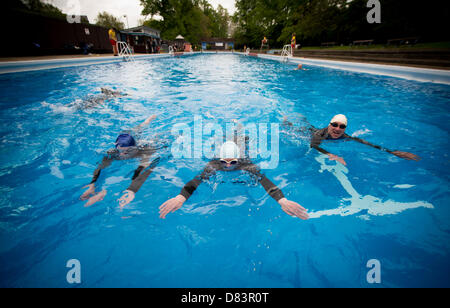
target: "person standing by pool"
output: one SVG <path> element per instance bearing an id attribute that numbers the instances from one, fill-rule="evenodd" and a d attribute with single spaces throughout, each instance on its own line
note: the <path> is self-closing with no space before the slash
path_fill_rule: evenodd
<path id="1" fill-rule="evenodd" d="M 201 174 L 198 175 L 184 186 L 179 195 L 167 201 L 160 206 L 160 218 L 164 219 L 166 215 L 179 209 L 194 192 L 201 183 L 213 175 L 218 171 L 223 171 L 227 172 L 241 170 L 256 176 L 259 182 L 264 188 L 269 195 L 281 205 L 283 211 L 292 216 L 300 218 L 304 220 L 308 219 L 307 210 L 297 203 L 286 199 L 281 190 L 270 181 L 265 175 L 260 172 L 259 168 L 248 159 L 240 158 L 240 150 L 237 144 L 233 141 L 227 141 L 222 146 L 220 150 L 220 159 L 213 160 L 208 163 Z"/>
<path id="2" fill-rule="evenodd" d="M 133 200 L 137 192 L 156 166 L 159 161 L 159 157 L 150 162 L 150 158 L 156 151 L 155 147 L 147 146 L 138 146 L 132 134 L 138 135 L 144 127 L 157 117 L 153 114 L 141 124 L 134 128 L 133 128 L 132 132 L 124 132 L 119 135 L 116 140 L 114 149 L 107 151 L 107 154 L 94 172 L 91 183 L 82 188 L 88 188 L 80 197 L 81 200 L 88 200 L 85 205 L 85 207 L 89 206 L 103 199 L 107 192 L 106 190 L 102 190 L 101 192 L 95 193 L 95 185 L 100 175 L 101 171 L 111 165 L 112 162 L 116 160 L 124 160 L 138 158 L 142 159 L 132 178 L 132 182 L 119 201 L 120 208 L 122 208 Z"/>
<path id="3" fill-rule="evenodd" d="M 352 140 L 372 147 L 389 153 L 401 158 L 418 161 L 421 158 L 416 155 L 408 152 L 398 151 L 392 151 L 377 145 L 372 144 L 365 140 L 360 138 L 350 136 L 345 133 L 347 126 L 347 120 L 346 116 L 342 114 L 338 114 L 333 117 L 329 123 L 327 127 L 321 129 L 317 129 L 308 123 L 309 127 L 307 129 L 312 132 L 312 137 L 310 147 L 315 149 L 324 154 L 328 155 L 330 160 L 334 160 L 346 165 L 346 163 L 343 158 L 333 154 L 319 146 L 325 140 Z M 288 122 L 286 116 L 284 119 L 284 123 L 292 127 L 292 123 Z"/>
<path id="4" fill-rule="evenodd" d="M 114 56 L 118 56 L 117 44 L 117 40 L 116 33 L 115 29 L 111 28 L 108 32 L 110 42 L 111 46 L 112 44 Z"/>
<path id="5" fill-rule="evenodd" d="M 156 39 L 152 39 L 151 45 L 152 47 L 152 53 L 157 53 L 157 48 Z"/>
<path id="6" fill-rule="evenodd" d="M 291 43 L 292 53 L 294 52 L 296 44 L 296 34 L 294 33 L 292 34 Z"/>
<path id="7" fill-rule="evenodd" d="M 268 41 L 265 35 L 262 41 L 261 48 L 264 48 L 262 47 L 267 46 Z"/>

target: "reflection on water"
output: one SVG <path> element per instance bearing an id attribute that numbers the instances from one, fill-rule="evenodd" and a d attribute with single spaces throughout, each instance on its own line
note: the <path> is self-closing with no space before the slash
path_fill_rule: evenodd
<path id="1" fill-rule="evenodd" d="M 408 203 L 397 202 L 390 200 L 382 201 L 382 199 L 368 195 L 362 196 L 355 190 L 347 176 L 348 170 L 345 166 L 337 162 L 332 162 L 327 164 L 328 156 L 324 155 L 320 155 L 316 159 L 320 164 L 320 172 L 327 171 L 334 175 L 345 190 L 350 196 L 350 198 L 345 198 L 340 201 L 341 206 L 337 208 L 322 211 L 310 212 L 309 214 L 310 218 L 317 218 L 324 216 L 338 215 L 343 216 L 358 214 L 363 212 L 375 216 L 390 215 L 397 214 L 408 209 L 412 209 L 421 207 L 433 209 L 434 208 L 432 204 L 424 201 L 420 201 Z M 360 217 L 366 219 L 367 216 Z"/>

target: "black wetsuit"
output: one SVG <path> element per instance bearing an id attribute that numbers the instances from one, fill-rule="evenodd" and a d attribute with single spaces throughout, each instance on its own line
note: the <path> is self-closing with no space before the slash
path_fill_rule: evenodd
<path id="1" fill-rule="evenodd" d="M 198 175 L 184 186 L 180 194 L 184 196 L 187 200 L 202 182 L 209 179 L 209 177 L 213 175 L 218 171 L 232 171 L 241 170 L 246 171 L 256 176 L 259 182 L 270 196 L 277 201 L 284 198 L 282 191 L 268 179 L 265 175 L 260 173 L 258 166 L 257 166 L 246 159 L 239 159 L 236 167 L 229 170 L 225 168 L 219 160 L 213 160 L 208 163 L 201 174 Z"/>
<path id="2" fill-rule="evenodd" d="M 389 153 L 390 153 L 394 152 L 390 150 L 377 145 L 372 144 L 360 138 L 350 136 L 344 133 L 340 138 L 334 139 L 328 134 L 328 127 L 321 129 L 311 128 L 309 129 L 312 131 L 312 137 L 310 145 L 312 149 L 313 148 L 324 154 L 330 154 L 329 152 L 319 146 L 323 140 L 353 140 L 361 143 Z"/>
<path id="3" fill-rule="evenodd" d="M 95 183 L 98 179 L 102 170 L 110 166 L 111 162 L 115 160 L 122 160 L 136 158 L 141 158 L 141 163 L 137 169 L 136 169 L 132 178 L 132 182 L 127 189 L 136 193 L 144 183 L 155 167 L 159 163 L 159 158 L 154 159 L 150 164 L 149 162 L 150 157 L 156 150 L 152 147 L 147 146 L 145 147 L 137 147 L 136 152 L 129 156 L 121 158 L 117 149 L 110 150 L 106 153 L 109 155 L 103 157 L 103 159 L 101 163 L 94 172 L 93 177 L 91 184 Z"/>
<path id="4" fill-rule="evenodd" d="M 102 88 L 101 91 L 102 93 L 98 95 L 88 97 L 81 102 L 75 102 L 70 104 L 69 107 L 74 107 L 78 110 L 82 110 L 96 107 L 97 106 L 104 104 L 106 102 L 118 97 L 127 96 L 127 94 L 125 93 L 121 93 L 118 91 L 114 91 L 106 88 Z"/>

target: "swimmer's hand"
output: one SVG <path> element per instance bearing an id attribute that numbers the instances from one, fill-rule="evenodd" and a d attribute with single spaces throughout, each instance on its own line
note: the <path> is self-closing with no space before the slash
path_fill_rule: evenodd
<path id="1" fill-rule="evenodd" d="M 181 195 L 177 195 L 177 196 L 171 199 L 170 199 L 164 203 L 159 207 L 160 218 L 165 219 L 165 216 L 169 213 L 174 212 L 179 209 L 183 205 L 186 200 L 186 198 L 185 197 Z"/>
<path id="2" fill-rule="evenodd" d="M 287 213 L 288 215 L 300 218 L 300 219 L 307 220 L 309 217 L 307 213 L 307 210 L 297 203 L 289 200 L 285 198 L 281 198 L 278 202 L 281 206 L 283 211 Z"/>
<path id="3" fill-rule="evenodd" d="M 134 200 L 135 196 L 135 192 L 134 192 L 130 190 L 127 190 L 123 193 L 125 193 L 119 200 L 119 205 L 121 209 L 126 205 L 130 203 L 130 202 Z"/>
<path id="4" fill-rule="evenodd" d="M 107 192 L 106 190 L 102 190 L 102 191 L 98 193 L 89 199 L 84 206 L 84 207 L 88 207 L 94 204 L 99 201 L 103 200 L 103 199 Z"/>
<path id="5" fill-rule="evenodd" d="M 419 161 L 421 158 L 418 156 L 414 154 L 408 152 L 396 151 L 391 152 L 391 153 L 401 158 L 403 158 L 408 160 L 412 160 Z"/>
<path id="6" fill-rule="evenodd" d="M 90 195 L 94 195 L 95 193 L 95 184 L 93 183 L 91 184 L 89 184 L 83 187 L 83 189 L 86 188 L 88 188 L 80 197 L 81 200 L 85 200 L 89 198 Z"/>
<path id="7" fill-rule="evenodd" d="M 330 160 L 338 161 L 339 162 L 345 166 L 346 166 L 346 163 L 343 158 L 340 157 L 336 155 L 332 154 L 327 154 Z"/>

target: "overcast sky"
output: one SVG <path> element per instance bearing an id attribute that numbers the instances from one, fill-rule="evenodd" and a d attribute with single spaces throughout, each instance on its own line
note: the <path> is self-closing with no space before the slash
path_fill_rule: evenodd
<path id="1" fill-rule="evenodd" d="M 96 16 L 100 12 L 106 11 L 116 17 L 120 17 L 121 20 L 127 28 L 127 18 L 129 27 L 133 27 L 138 26 L 138 20 L 145 18 L 139 14 L 141 14 L 142 8 L 140 5 L 140 0 L 43 0 L 43 2 L 50 3 L 62 10 L 64 13 L 74 15 L 87 15 L 90 23 L 95 23 Z M 235 11 L 235 0 L 208 0 L 215 9 L 220 4 L 227 9 L 231 16 Z M 127 15 L 126 19 L 123 15 Z"/>

